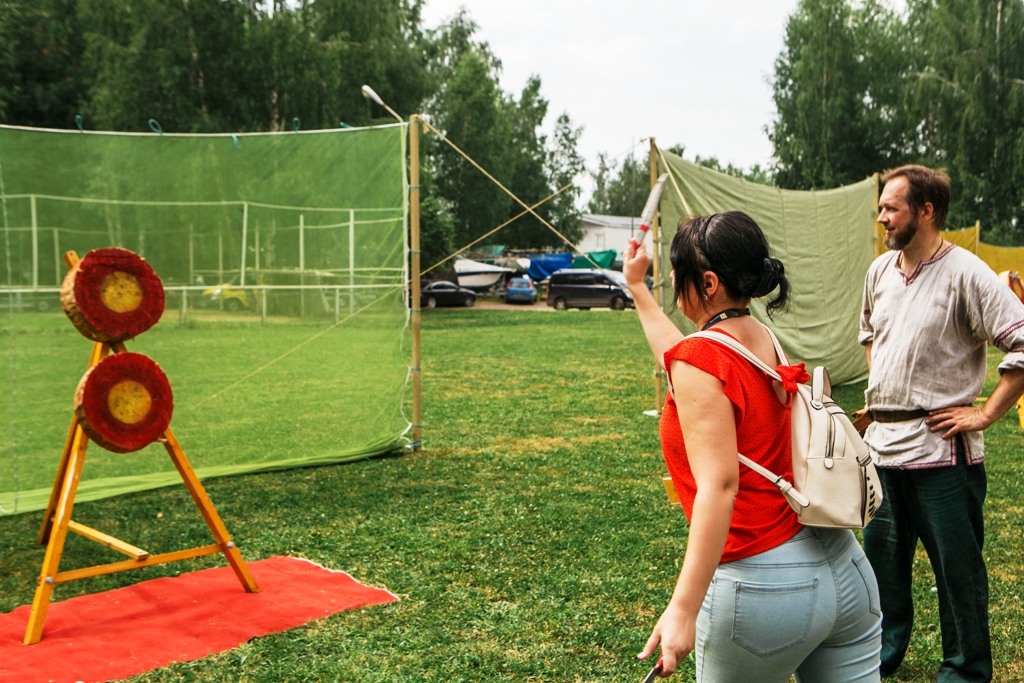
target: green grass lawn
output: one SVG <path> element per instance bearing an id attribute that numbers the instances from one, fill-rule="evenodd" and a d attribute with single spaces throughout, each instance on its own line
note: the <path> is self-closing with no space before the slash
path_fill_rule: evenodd
<path id="1" fill-rule="evenodd" d="M 640 681 L 649 666 L 634 660 L 671 593 L 684 550 L 687 528 L 681 512 L 669 506 L 660 478 L 665 474 L 655 420 L 641 415 L 653 402 L 652 366 L 634 313 L 443 310 L 424 314 L 424 452 L 355 463 L 210 480 L 207 489 L 249 560 L 284 554 L 304 557 L 398 593 L 400 602 L 336 615 L 287 632 L 258 638 L 232 651 L 138 676 L 133 681 L 315 682 L 496 681 Z M 1021 433 L 1013 412 L 988 433 L 987 553 L 997 681 L 1024 680 L 1020 649 L 1024 628 L 1021 522 L 1024 518 Z M 209 542 L 207 532 L 183 488 L 174 487 L 79 505 L 74 517 L 154 552 Z M 29 602 L 44 550 L 33 544 L 42 515 L 33 513 L 0 519 L 0 612 Z M 922 552 L 916 566 L 918 620 L 909 657 L 895 680 L 930 682 L 941 658 L 933 577 Z M 61 599 L 220 563 L 207 559 L 60 585 L 55 596 Z M 64 568 L 119 559 L 110 551 L 75 536 L 69 540 Z M 848 408 L 860 407 L 862 387 L 840 388 L 838 399 Z M 693 680 L 692 663 L 688 662 L 678 679 Z"/>
<path id="2" fill-rule="evenodd" d="M 182 327 L 171 310 L 160 325 L 126 344 L 129 351 L 145 353 L 159 363 L 172 383 L 175 405 L 173 427 L 195 467 L 202 470 L 264 466 L 301 456 L 342 459 L 347 454 L 365 455 L 365 445 L 380 440 L 392 446 L 407 424 L 398 410 L 407 374 L 408 339 L 402 333 L 406 318 L 400 297 L 392 294 L 379 305 L 332 329 L 325 323 L 280 322 L 264 326 L 250 316 L 223 314 L 209 322 L 200 310 Z M 6 316 L 2 317 L 0 425 L 0 507 L 14 509 L 12 481 L 17 477 L 20 509 L 38 509 L 47 500 L 70 418 L 72 398 L 94 344 L 77 332 L 59 309 L 48 313 L 15 315 L 16 405 L 6 384 L 10 374 L 10 349 Z M 83 499 L 96 496 L 125 476 L 147 477 L 147 486 L 159 485 L 162 475 L 176 476 L 162 446 L 155 445 L 128 456 L 91 448 L 83 478 Z M 293 354 L 281 356 L 318 333 L 323 334 Z M 10 430 L 12 408 L 16 408 L 17 432 Z M 244 382 L 245 376 L 265 365 L 265 369 Z"/>

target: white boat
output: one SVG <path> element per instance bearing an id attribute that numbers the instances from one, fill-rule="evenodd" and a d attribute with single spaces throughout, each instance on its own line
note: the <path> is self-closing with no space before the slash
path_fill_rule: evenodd
<path id="1" fill-rule="evenodd" d="M 454 268 L 457 275 L 458 284 L 463 287 L 475 290 L 486 290 L 492 286 L 506 273 L 513 272 L 512 269 L 492 265 L 463 258 L 455 261 Z"/>

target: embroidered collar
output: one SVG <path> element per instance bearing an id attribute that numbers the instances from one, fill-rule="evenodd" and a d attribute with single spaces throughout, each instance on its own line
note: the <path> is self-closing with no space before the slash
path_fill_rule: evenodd
<path id="1" fill-rule="evenodd" d="M 950 253 L 957 245 L 950 243 L 946 248 L 932 258 L 928 260 L 920 262 L 910 276 L 905 275 L 900 271 L 905 286 L 910 286 L 920 274 L 924 266 L 934 263 L 940 260 Z M 894 265 L 898 271 L 902 260 L 903 252 L 899 251 L 894 260 Z"/>

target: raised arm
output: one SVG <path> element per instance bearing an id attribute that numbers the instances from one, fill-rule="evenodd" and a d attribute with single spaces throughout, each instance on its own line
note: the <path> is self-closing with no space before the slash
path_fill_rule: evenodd
<path id="1" fill-rule="evenodd" d="M 674 361 L 671 368 L 673 386 L 685 386 L 687 390 L 677 394 L 676 402 L 680 425 L 685 436 L 688 460 L 697 486 L 683 566 L 670 602 L 660 619 L 639 658 L 644 659 L 652 654 L 660 643 L 664 669 L 661 677 L 667 677 L 694 648 L 697 616 L 724 549 L 739 487 L 739 465 L 734 411 L 720 380 L 681 361 Z"/>
<path id="2" fill-rule="evenodd" d="M 637 250 L 630 244 L 624 253 L 623 272 L 632 295 L 640 321 L 649 344 L 658 364 L 664 368 L 664 354 L 684 337 L 682 333 L 662 310 L 646 285 L 645 278 L 651 258 L 643 244 Z"/>

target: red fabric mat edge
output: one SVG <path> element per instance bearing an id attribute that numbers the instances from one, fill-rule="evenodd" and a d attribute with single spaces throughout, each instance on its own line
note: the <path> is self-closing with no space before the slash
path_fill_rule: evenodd
<path id="1" fill-rule="evenodd" d="M 346 572 L 329 569 L 306 559 L 279 556 L 248 564 L 260 588 L 260 594 L 245 593 L 230 567 L 221 567 L 146 581 L 116 590 L 80 596 L 51 604 L 42 641 L 29 647 L 21 643 L 30 610 L 27 604 L 0 616 L 0 683 L 97 683 L 124 678 L 176 662 L 190 661 L 238 646 L 252 638 L 289 629 L 338 612 L 399 600 L 391 591 L 362 584 Z"/>

